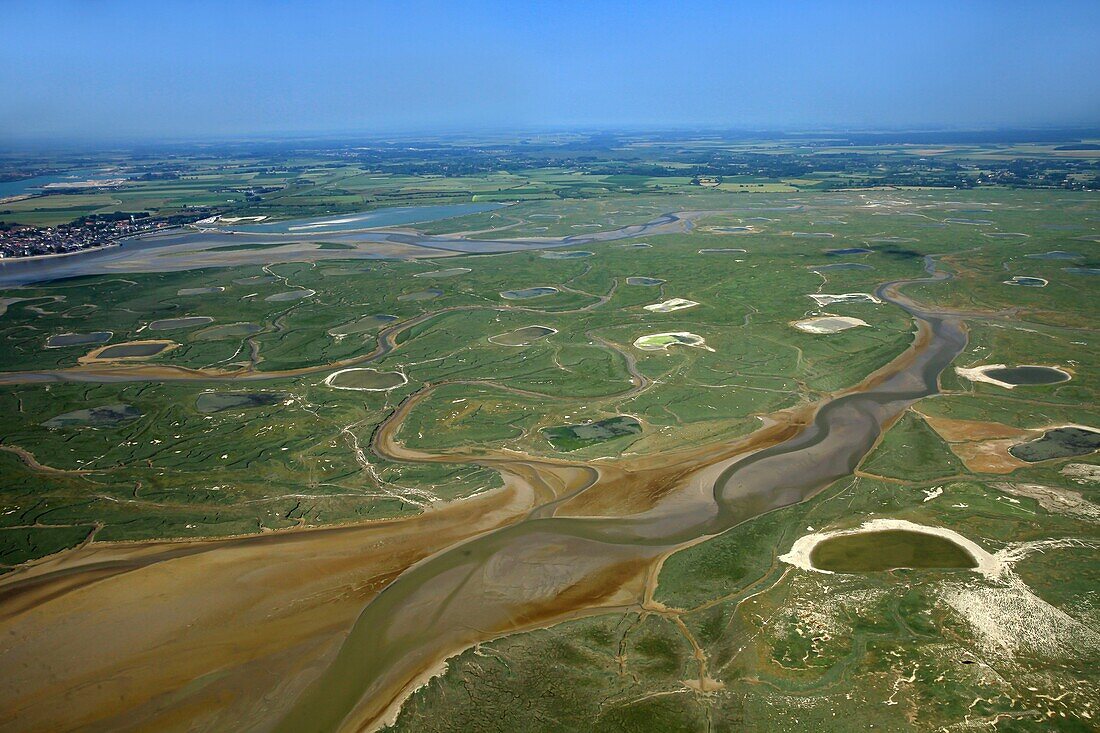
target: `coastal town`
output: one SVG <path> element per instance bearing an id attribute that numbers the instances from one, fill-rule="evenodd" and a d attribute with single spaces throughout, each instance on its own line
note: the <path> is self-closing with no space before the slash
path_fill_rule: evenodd
<path id="1" fill-rule="evenodd" d="M 208 212 L 200 212 L 193 215 L 162 217 L 152 216 L 147 212 L 119 212 L 110 214 L 100 214 L 82 217 L 69 223 L 48 227 L 27 226 L 0 222 L 0 259 L 7 259 L 72 253 L 114 244 L 128 237 L 193 222 Z"/>

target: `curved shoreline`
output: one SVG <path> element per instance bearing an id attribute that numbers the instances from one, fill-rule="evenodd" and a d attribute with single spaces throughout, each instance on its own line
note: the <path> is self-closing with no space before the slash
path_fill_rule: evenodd
<path id="1" fill-rule="evenodd" d="M 803 570 L 825 574 L 833 574 L 837 572 L 816 567 L 812 561 L 812 554 L 817 545 L 829 539 L 888 530 L 900 530 L 942 538 L 950 541 L 965 551 L 975 561 L 975 566 L 969 570 L 991 577 L 997 577 L 1004 572 L 1004 565 L 998 561 L 996 557 L 962 534 L 946 528 L 919 524 L 907 520 L 880 518 L 866 521 L 856 527 L 851 528 L 810 533 L 797 538 L 787 553 L 777 558 L 781 561 Z"/>

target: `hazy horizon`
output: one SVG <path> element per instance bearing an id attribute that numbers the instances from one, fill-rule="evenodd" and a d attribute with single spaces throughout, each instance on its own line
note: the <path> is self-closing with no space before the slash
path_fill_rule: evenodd
<path id="1" fill-rule="evenodd" d="M 120 1 L 91 4 L 78 2 L 6 3 L 7 41 L 0 51 L 0 135 L 6 140 L 133 140 L 453 133 L 471 131 L 588 129 L 889 130 L 1084 127 L 1100 124 L 1100 87 L 1093 76 L 1100 65 L 1100 3 L 922 3 L 916 8 L 864 2 L 792 6 L 757 3 L 615 4 L 593 7 L 569 3 L 533 6 L 485 2 L 468 7 L 437 3 L 317 3 L 307 8 L 293 5 L 188 3 L 144 4 Z"/>

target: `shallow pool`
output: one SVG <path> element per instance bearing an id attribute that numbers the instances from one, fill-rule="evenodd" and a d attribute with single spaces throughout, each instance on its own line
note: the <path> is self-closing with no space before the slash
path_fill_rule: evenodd
<path id="1" fill-rule="evenodd" d="M 977 566 L 975 558 L 965 549 L 948 539 L 937 535 L 907 530 L 895 530 L 891 529 L 830 537 L 818 543 L 809 556 L 813 566 L 821 570 L 844 573 L 877 572 L 905 568 L 921 569 L 936 568 L 973 568 Z"/>

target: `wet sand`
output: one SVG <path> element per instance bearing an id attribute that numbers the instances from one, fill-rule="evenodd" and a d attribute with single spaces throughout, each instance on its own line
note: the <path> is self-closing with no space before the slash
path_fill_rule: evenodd
<path id="1" fill-rule="evenodd" d="M 146 730 L 186 729 L 242 730 L 264 719 L 265 696 L 292 696 L 324 666 L 364 604 L 401 571 L 428 555 L 472 535 L 517 520 L 549 495 L 519 474 L 506 475 L 504 489 L 412 518 L 353 527 L 291 532 L 221 541 L 95 544 L 55 557 L 0 582 L 0 665 L 6 681 L 0 692 L 0 729 L 50 731 L 69 729 L 116 730 L 133 726 Z"/>
<path id="2" fill-rule="evenodd" d="M 162 272 L 243 265 L 263 265 L 281 262 L 313 262 L 325 260 L 438 258 L 466 253 L 497 253 L 574 246 L 635 237 L 689 232 L 694 221 L 711 212 L 688 211 L 666 214 L 643 224 L 631 225 L 612 230 L 556 238 L 534 237 L 492 240 L 478 240 L 459 235 L 426 235 L 411 229 L 381 229 L 342 233 L 320 233 L 298 232 L 286 234 L 175 230 L 127 239 L 117 246 L 99 248 L 61 258 L 0 260 L 0 288 L 16 286 L 74 276 L 120 273 Z M 319 241 L 347 246 L 351 249 L 320 249 Z"/>

